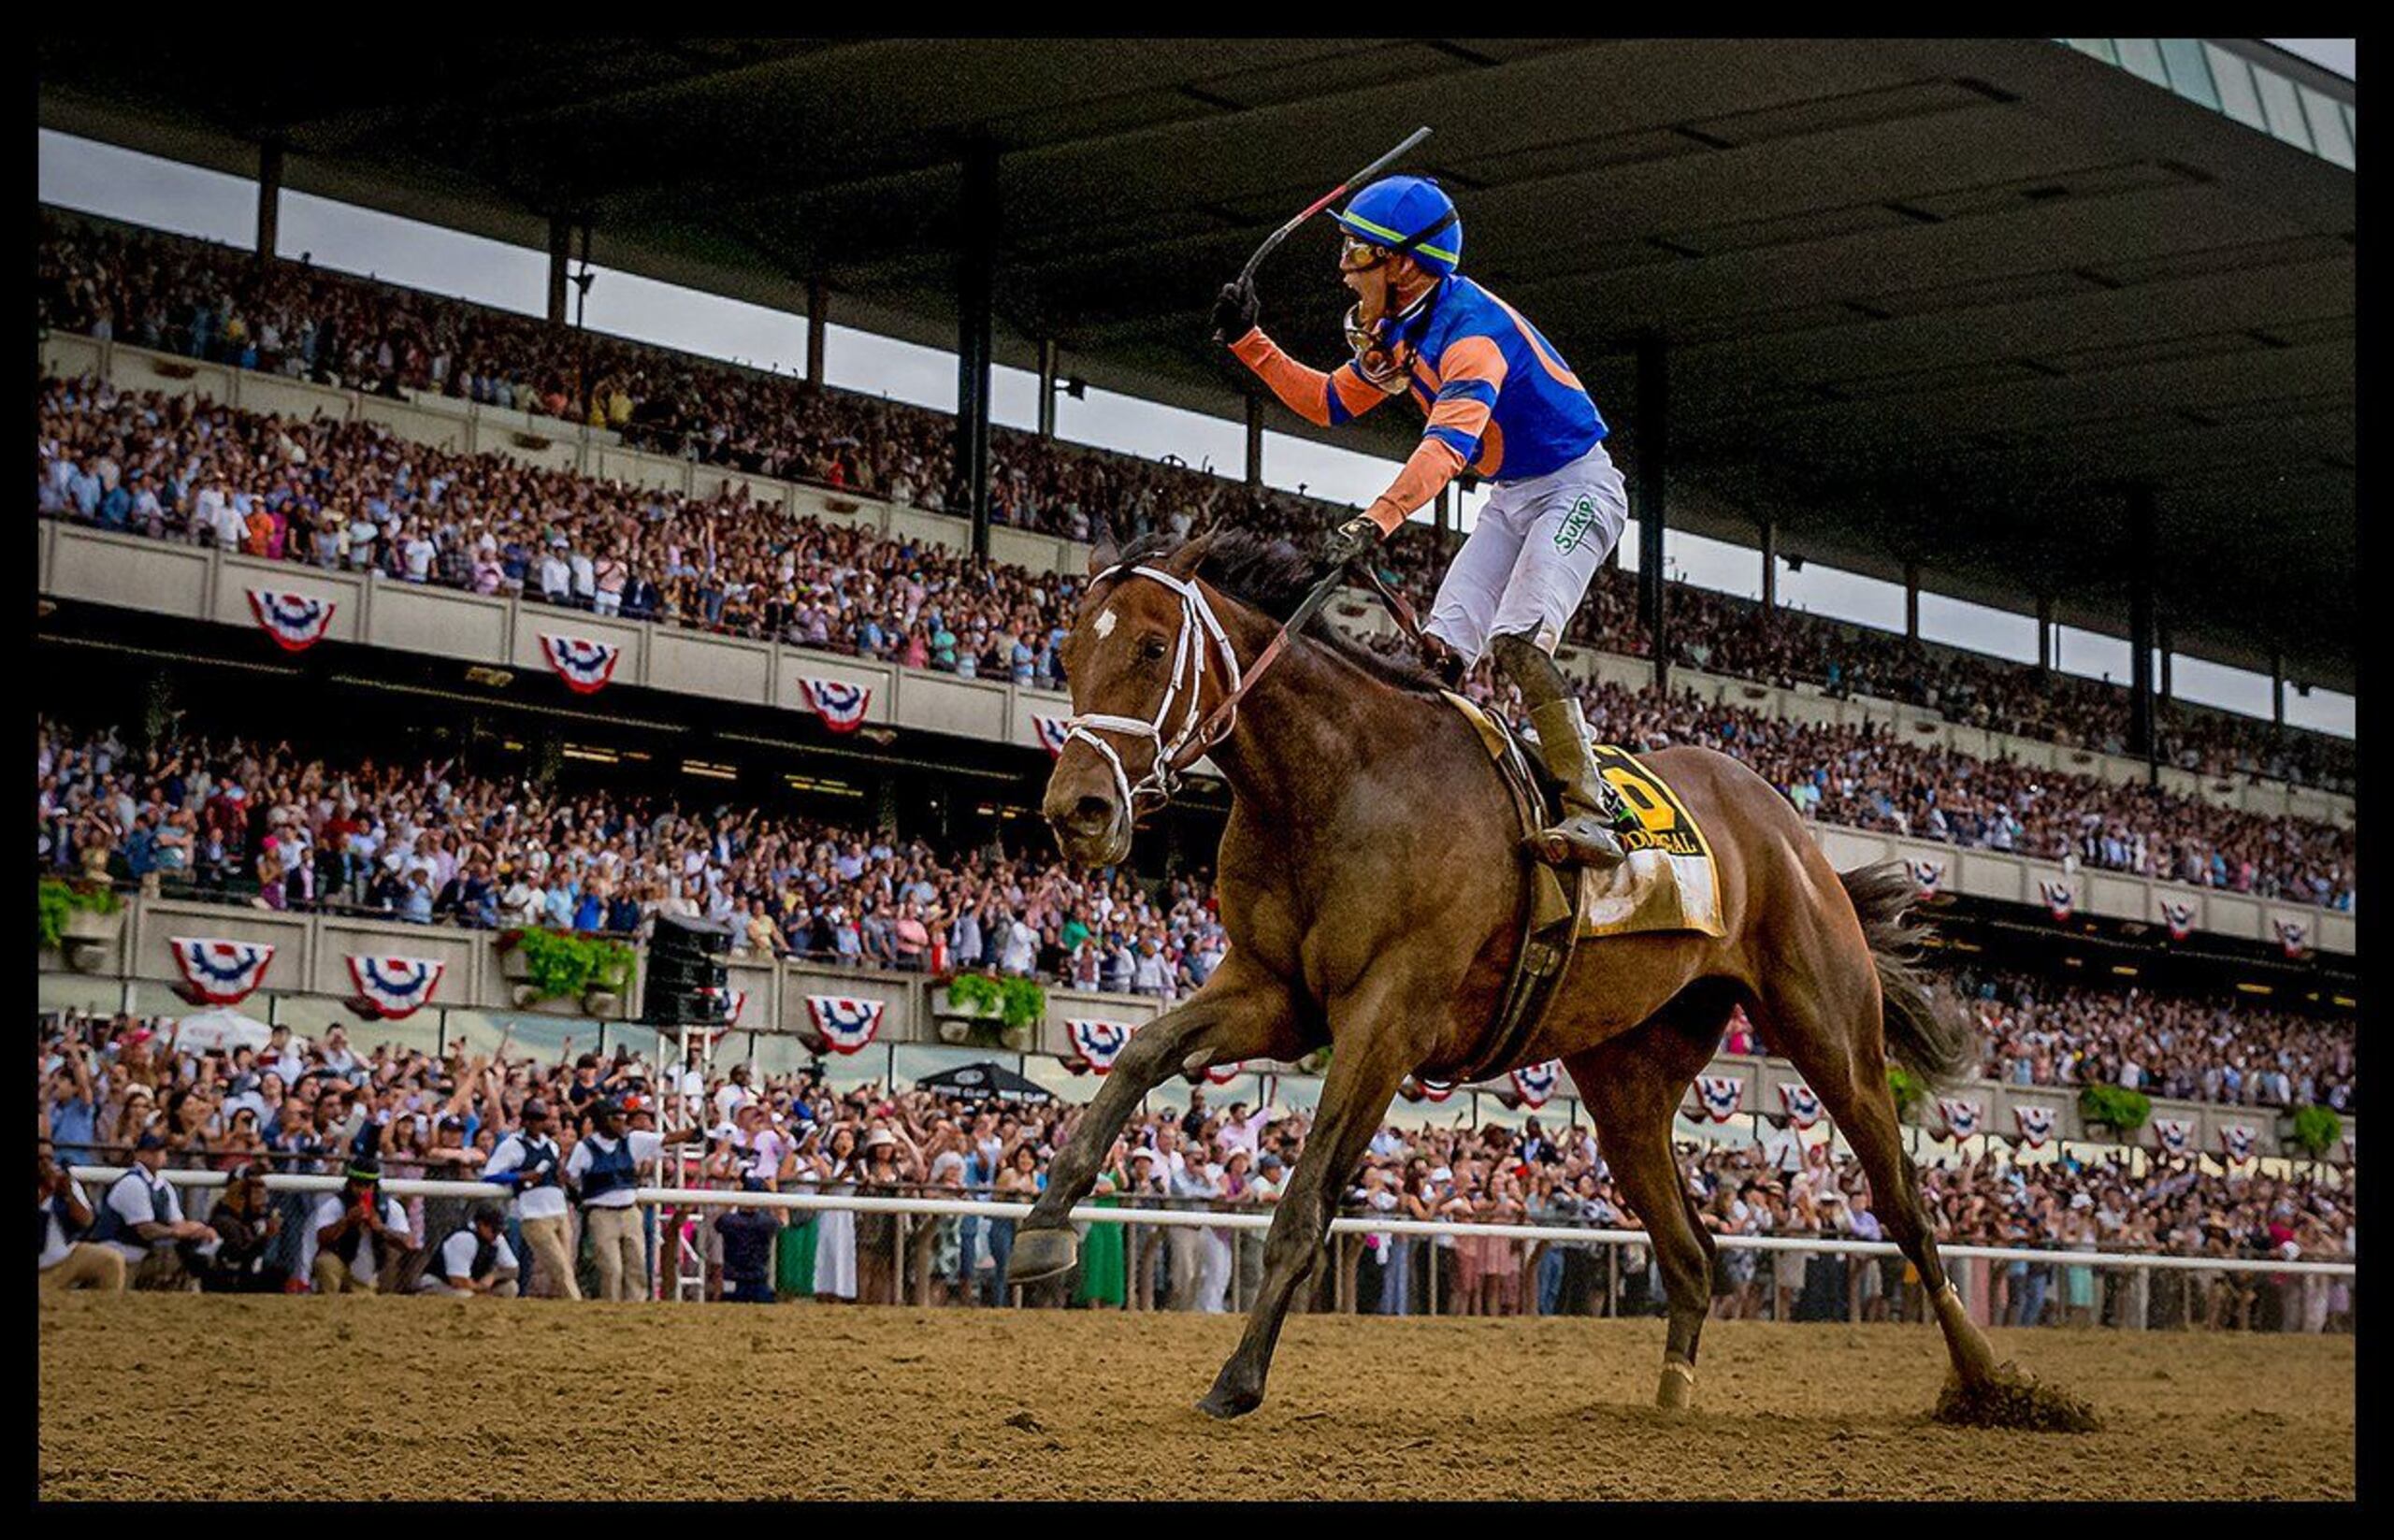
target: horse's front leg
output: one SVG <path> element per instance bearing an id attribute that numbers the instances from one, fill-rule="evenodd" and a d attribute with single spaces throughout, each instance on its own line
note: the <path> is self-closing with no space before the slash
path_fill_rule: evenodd
<path id="1" fill-rule="evenodd" d="M 1218 1418 L 1238 1417 L 1259 1405 L 1283 1319 L 1295 1292 L 1318 1262 L 1342 1186 L 1358 1167 L 1404 1076 L 1421 1058 L 1421 1046 L 1396 1029 L 1387 1007 L 1396 996 L 1389 990 L 1367 990 L 1368 1004 L 1343 1005 L 1334 1015 L 1336 1049 L 1325 1078 L 1315 1121 L 1271 1222 L 1265 1247 L 1265 1271 L 1242 1339 L 1198 1408 Z"/>
<path id="2" fill-rule="evenodd" d="M 1178 1072 L 1250 1058 L 1298 1056 L 1297 1024 L 1290 994 L 1281 980 L 1244 962 L 1233 952 L 1201 991 L 1133 1032 L 1064 1147 L 1051 1160 L 1048 1182 L 1017 1231 L 1008 1266 L 1009 1284 L 1033 1283 L 1067 1273 L 1077 1258 L 1078 1237 L 1069 1222 L 1069 1211 L 1088 1195 L 1120 1129 L 1148 1092 Z"/>

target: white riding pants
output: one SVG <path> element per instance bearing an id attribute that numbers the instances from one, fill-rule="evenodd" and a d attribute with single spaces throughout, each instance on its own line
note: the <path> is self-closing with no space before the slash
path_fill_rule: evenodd
<path id="1" fill-rule="evenodd" d="M 1594 575 L 1623 533 L 1628 511 L 1623 478 L 1600 441 L 1579 458 L 1543 476 L 1497 484 L 1437 590 L 1425 627 L 1471 663 L 1479 660 L 1493 636 L 1534 632 L 1540 646 L 1550 653 L 1586 595 Z"/>

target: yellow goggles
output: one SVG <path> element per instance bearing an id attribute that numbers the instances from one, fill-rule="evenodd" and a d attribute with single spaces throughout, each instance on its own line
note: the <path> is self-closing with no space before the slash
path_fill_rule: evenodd
<path id="1" fill-rule="evenodd" d="M 1388 260 L 1390 252 L 1387 247 L 1359 239 L 1350 234 L 1344 237 L 1337 265 L 1342 271 L 1364 271 L 1376 266 Z"/>

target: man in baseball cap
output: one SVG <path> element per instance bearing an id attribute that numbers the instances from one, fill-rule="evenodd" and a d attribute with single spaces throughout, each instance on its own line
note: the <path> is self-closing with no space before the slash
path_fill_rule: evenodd
<path id="1" fill-rule="evenodd" d="M 415 1288 L 420 1293 L 484 1297 L 513 1298 L 517 1294 L 520 1271 L 516 1256 L 504 1236 L 505 1212 L 496 1202 L 480 1201 L 470 1209 L 467 1223 L 451 1232 L 441 1243 Z"/>
<path id="2" fill-rule="evenodd" d="M 581 1294 L 572 1259 L 568 1201 L 561 1185 L 562 1154 L 552 1133 L 550 1108 L 537 1096 L 525 1101 L 520 1113 L 520 1128 L 501 1138 L 483 1169 L 482 1180 L 513 1186 L 516 1194 L 513 1203 L 517 1232 L 533 1263 L 529 1285 L 518 1284 L 537 1297 L 580 1300 Z"/>
<path id="3" fill-rule="evenodd" d="M 415 1245 L 402 1201 L 382 1193 L 380 1161 L 368 1157 L 353 1159 L 345 1171 L 346 1183 L 341 1191 L 324 1194 L 317 1204 L 303 1246 L 303 1266 L 319 1294 L 376 1293 L 383 1281 L 393 1276 Z"/>

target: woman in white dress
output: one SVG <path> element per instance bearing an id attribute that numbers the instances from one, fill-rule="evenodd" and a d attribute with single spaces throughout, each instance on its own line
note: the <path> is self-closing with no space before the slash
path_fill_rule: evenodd
<path id="1" fill-rule="evenodd" d="M 828 1303 L 836 1300 L 853 1303 L 857 1296 L 856 1216 L 852 1210 L 825 1210 L 818 1215 L 814 1287 L 816 1301 Z M 853 1194 L 859 1173 L 855 1130 L 843 1125 L 833 1132 L 828 1153 L 815 1158 L 814 1164 L 824 1192 L 829 1195 Z"/>

